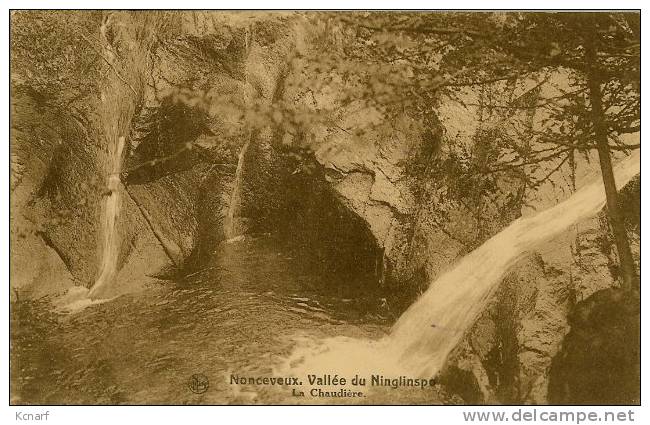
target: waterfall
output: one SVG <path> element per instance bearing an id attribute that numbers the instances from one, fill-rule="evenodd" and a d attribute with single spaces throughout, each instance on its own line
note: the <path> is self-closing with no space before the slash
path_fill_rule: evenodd
<path id="1" fill-rule="evenodd" d="M 429 289 L 401 316 L 387 336 L 379 340 L 364 340 L 341 337 L 327 339 L 317 343 L 304 338 L 284 365 L 295 373 L 338 373 L 342 375 L 367 374 L 383 374 L 387 376 L 432 377 L 436 375 L 451 352 L 484 309 L 494 291 L 510 268 L 529 251 L 539 244 L 564 232 L 574 224 L 598 213 L 605 204 L 605 196 L 602 180 L 596 178 L 566 200 L 546 210 L 529 217 L 520 218 L 465 257 L 430 285 Z M 640 155 L 638 151 L 615 166 L 615 176 L 619 189 L 640 171 Z"/>
<path id="2" fill-rule="evenodd" d="M 241 235 L 242 231 L 236 218 L 239 212 L 241 206 L 243 185 L 243 172 L 246 153 L 249 147 L 251 140 L 251 136 L 249 131 L 247 140 L 241 149 L 238 155 L 238 160 L 230 200 L 225 219 L 224 226 L 224 232 L 227 240 L 232 240 Z M 247 66 L 244 69 L 244 87 L 243 100 L 244 106 L 248 109 L 251 101 L 251 97 L 248 90 L 249 82 L 249 74 Z M 247 25 L 244 29 L 244 41 L 245 57 L 248 58 L 250 51 L 251 35 L 249 27 Z"/>
<path id="3" fill-rule="evenodd" d="M 101 258 L 99 276 L 90 290 L 88 294 L 91 299 L 99 298 L 103 289 L 109 285 L 115 277 L 119 250 L 119 237 L 116 226 L 120 211 L 121 203 L 120 194 L 121 182 L 120 178 L 122 155 L 125 143 L 125 137 L 118 137 L 116 142 L 110 144 L 107 160 L 107 190 L 104 197 L 101 208 L 100 232 L 101 236 L 101 241 L 100 252 Z"/>
<path id="4" fill-rule="evenodd" d="M 251 141 L 250 136 L 239 152 L 237 165 L 229 205 L 226 216 L 224 228 L 226 239 L 231 239 L 239 236 L 240 228 L 238 225 L 236 217 L 237 216 L 241 205 L 243 185 L 243 172 L 246 153 Z"/>

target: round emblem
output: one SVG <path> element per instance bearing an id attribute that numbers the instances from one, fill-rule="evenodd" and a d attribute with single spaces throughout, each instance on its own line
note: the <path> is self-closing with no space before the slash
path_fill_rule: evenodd
<path id="1" fill-rule="evenodd" d="M 207 377 L 203 374 L 193 374 L 190 378 L 188 384 L 189 388 L 193 393 L 200 394 L 204 393 L 208 390 L 209 386 L 209 381 Z"/>

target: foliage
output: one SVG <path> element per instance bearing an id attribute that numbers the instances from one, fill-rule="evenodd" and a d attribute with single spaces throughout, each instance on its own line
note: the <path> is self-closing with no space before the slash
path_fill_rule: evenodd
<path id="1" fill-rule="evenodd" d="M 595 125 L 588 85 L 589 76 L 598 78 L 602 91 L 603 117 L 611 150 L 627 151 L 640 146 L 625 136 L 640 131 L 640 73 L 639 15 L 634 13 L 369 13 L 329 14 L 322 17 L 327 27 L 324 38 L 328 46 L 324 61 L 318 62 L 315 71 L 324 64 L 347 75 L 355 72 L 362 88 L 352 92 L 350 97 L 374 104 L 389 120 L 390 110 L 406 109 L 428 125 L 427 114 L 449 102 L 458 102 L 477 112 L 480 123 L 471 143 L 462 147 L 446 134 L 444 159 L 434 158 L 429 170 L 444 183 L 436 190 L 454 205 L 479 213 L 482 204 L 491 204 L 498 210 L 526 202 L 526 192 L 537 189 L 559 171 L 570 167 L 574 186 L 578 155 L 589 157 L 589 151 L 596 147 Z M 446 210 L 439 209 L 440 224 L 446 222 Z M 588 58 L 588 50 L 595 51 L 595 59 Z M 498 182 L 510 181 L 509 188 Z"/>
<path id="2" fill-rule="evenodd" d="M 99 62 L 95 53 L 91 50 L 79 47 L 86 44 L 81 34 L 96 35 L 101 23 L 101 13 L 94 11 L 59 13 L 53 13 L 46 11 L 16 11 L 11 14 L 11 39 L 10 44 L 11 66 L 11 77 L 14 90 L 28 88 L 45 100 L 57 99 L 58 104 L 63 105 L 89 93 L 92 89 L 99 67 Z"/>
<path id="3" fill-rule="evenodd" d="M 186 16 L 175 12 L 120 13 L 82 12 L 75 13 L 15 12 L 12 16 L 12 72 L 15 89 L 24 86 L 64 104 L 92 90 L 93 80 L 101 75 L 107 77 L 113 89 L 111 109 L 128 109 L 117 119 L 125 129 L 129 122 L 141 123 L 139 116 L 146 87 L 162 77 L 151 75 L 152 62 L 166 46 L 177 46 L 172 54 L 187 55 L 190 48 L 203 67 L 237 64 L 221 70 L 231 74 L 237 89 L 225 92 L 210 89 L 207 74 L 187 86 L 179 85 L 162 96 L 179 110 L 190 111 L 186 125 L 193 126 L 193 117 L 209 117 L 206 129 L 187 131 L 187 137 L 150 133 L 173 143 L 153 156 L 173 156 L 181 149 L 193 149 L 192 140 L 221 149 L 226 141 L 245 138 L 252 132 L 273 130 L 276 143 L 309 149 L 333 131 L 346 133 L 347 143 L 365 143 L 369 132 L 378 139 L 391 137 L 403 115 L 421 124 L 424 139 L 435 133 L 434 151 L 408 167 L 416 178 L 415 193 L 447 204 L 437 212 L 440 223 L 447 221 L 445 209 L 464 208 L 482 222 L 486 205 L 493 211 L 518 210 L 530 193 L 552 178 L 553 174 L 569 166 L 575 174 L 578 158 L 594 148 L 594 126 L 586 78 L 589 69 L 601 80 L 604 120 L 611 149 L 625 151 L 638 147 L 626 137 L 640 127 L 640 17 L 633 13 L 416 12 L 302 12 L 303 41 L 287 59 L 287 66 L 278 78 L 280 89 L 270 102 L 248 78 L 245 61 L 253 42 L 269 51 L 284 48 L 297 16 L 279 16 L 256 20 L 236 19 L 227 30 L 212 23 L 217 35 L 186 32 L 189 18 L 197 28 L 205 24 L 197 11 Z M 448 133 L 440 137 L 438 111 L 451 103 L 458 103 L 479 116 L 479 124 L 470 138 Z M 436 182 L 433 193 L 416 182 L 425 176 Z M 596 52 L 595 61 L 587 60 L 586 45 Z M 167 119 L 158 115 L 153 122 L 163 126 Z M 114 111 L 105 111 L 105 121 L 110 121 Z"/>

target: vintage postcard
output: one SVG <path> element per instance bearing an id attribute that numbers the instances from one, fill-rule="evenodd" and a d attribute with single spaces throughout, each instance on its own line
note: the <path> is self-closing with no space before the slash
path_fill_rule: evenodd
<path id="1" fill-rule="evenodd" d="M 14 406 L 77 405 L 640 405 L 640 115 L 641 11 L 411 11 L 13 10 L 9 13 L 10 99 L 10 386 L 9 403 Z"/>

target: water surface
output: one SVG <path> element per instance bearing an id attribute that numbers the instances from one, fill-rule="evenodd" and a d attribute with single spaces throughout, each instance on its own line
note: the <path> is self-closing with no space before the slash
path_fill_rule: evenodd
<path id="1" fill-rule="evenodd" d="M 249 376 L 269 376 L 291 373 L 281 367 L 296 346 L 296 338 L 304 338 L 316 341 L 335 336 L 375 340 L 387 334 L 391 320 L 380 294 L 353 282 L 305 267 L 300 253 L 280 248 L 280 244 L 271 237 L 258 237 L 223 243 L 210 265 L 178 282 L 169 282 L 140 293 L 128 295 L 66 315 L 53 313 L 50 301 L 21 302 L 12 306 L 11 370 L 13 404 L 176 404 L 321 403 L 333 400 L 291 397 L 289 388 L 230 385 L 230 374 Z M 430 391 L 410 395 L 408 390 L 401 399 L 390 392 L 380 391 L 373 397 L 354 401 L 364 403 L 437 402 Z M 188 381 L 193 374 L 204 374 L 210 381 L 206 393 L 196 394 L 189 390 Z"/>

